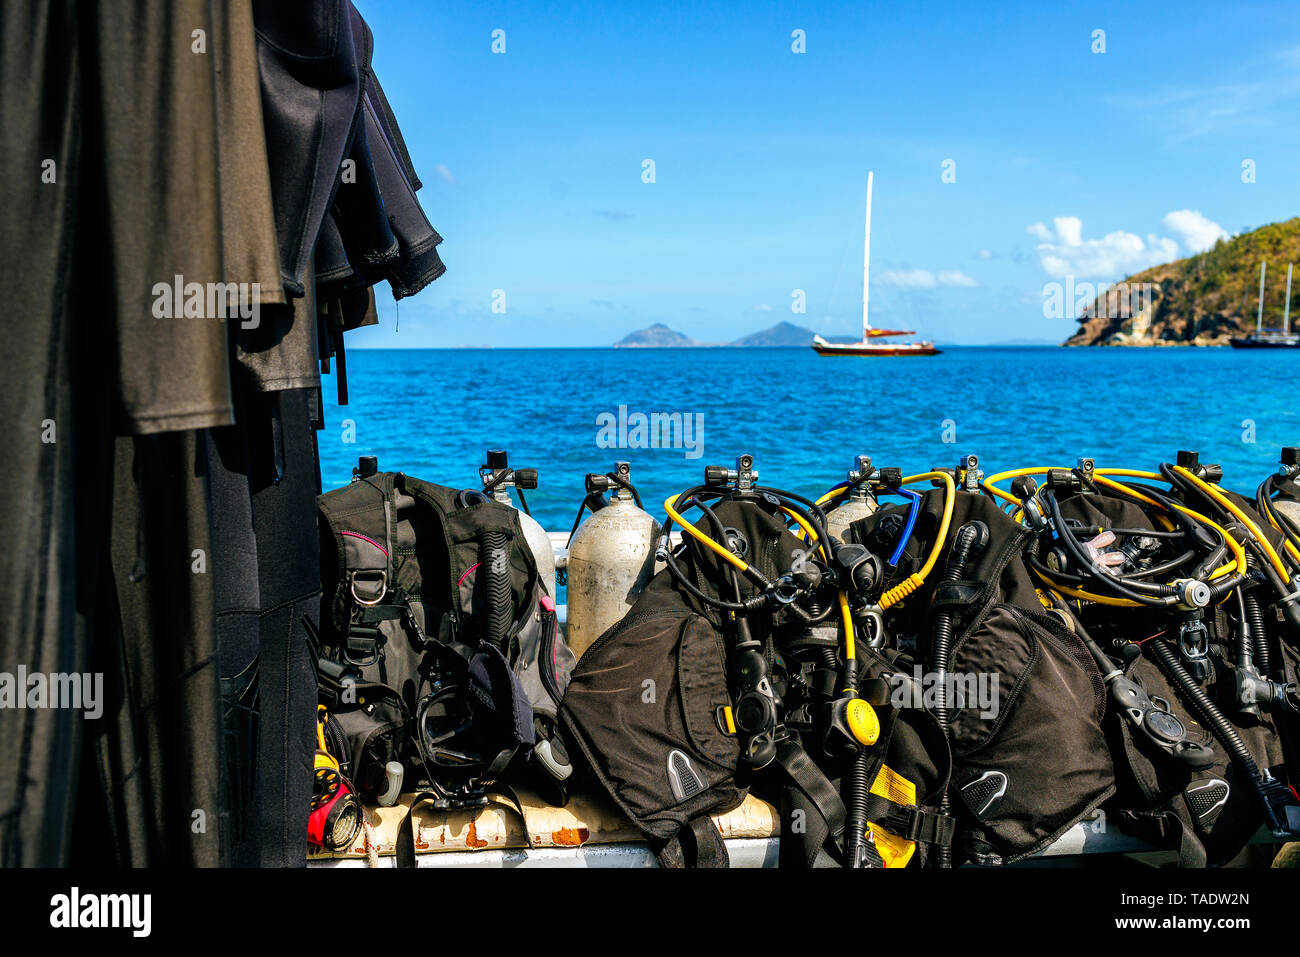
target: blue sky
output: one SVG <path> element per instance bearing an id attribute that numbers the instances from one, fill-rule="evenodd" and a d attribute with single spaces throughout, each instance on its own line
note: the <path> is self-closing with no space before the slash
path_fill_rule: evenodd
<path id="1" fill-rule="evenodd" d="M 374 63 L 425 185 L 420 200 L 444 240 L 447 274 L 397 310 L 385 286 L 378 290 L 382 325 L 356 333 L 361 347 L 605 345 L 652 322 L 663 322 L 701 341 L 727 341 L 785 319 L 831 335 L 852 334 L 860 324 L 862 219 L 867 169 L 875 170 L 871 299 L 875 325 L 913 328 L 949 344 L 1064 339 L 1075 323 L 1043 317 L 1043 283 L 1056 280 L 1116 281 L 1136 269 L 1189 254 L 1215 237 L 1300 214 L 1300 12 L 1293 3 L 699 4 L 666 3 L 512 4 L 354 0 L 375 33 Z M 806 291 L 807 313 L 790 311 L 794 289 Z M 505 314 L 492 313 L 493 290 L 504 290 Z M 505 53 L 492 53 L 493 30 L 505 31 Z M 804 30 L 806 53 L 792 52 L 794 30 Z M 654 160 L 655 183 L 642 182 L 645 159 Z M 1242 182 L 1245 160 L 1254 161 L 1255 183 Z M 1095 30 L 1104 30 L 1105 53 L 1093 53 Z M 945 159 L 954 161 L 955 182 L 943 182 Z"/>

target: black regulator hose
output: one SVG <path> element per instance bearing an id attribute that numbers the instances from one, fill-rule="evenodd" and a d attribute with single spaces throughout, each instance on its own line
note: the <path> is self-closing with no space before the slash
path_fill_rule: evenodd
<path id="1" fill-rule="evenodd" d="M 755 486 L 753 491 L 773 495 L 781 499 L 781 506 L 793 513 L 797 513 L 814 531 L 817 541 L 808 543 L 814 551 L 819 548 L 824 548 L 829 563 L 832 549 L 831 538 L 826 527 L 827 518 L 823 509 L 801 496 L 781 490 L 768 487 Z"/>
<path id="2" fill-rule="evenodd" d="M 870 863 L 863 860 L 863 846 L 870 847 L 865 836 L 868 823 L 867 808 L 870 796 L 870 766 L 873 758 L 866 747 L 858 747 L 848 771 L 848 779 L 844 788 L 846 813 L 845 827 L 847 864 L 851 868 L 857 868 Z"/>
<path id="3" fill-rule="evenodd" d="M 719 610 L 734 613 L 749 613 L 761 609 L 769 604 L 768 590 L 772 588 L 772 583 L 754 567 L 745 568 L 744 573 L 760 590 L 759 594 L 733 602 L 708 595 L 695 585 L 674 557 L 670 547 L 662 551 L 665 564 L 673 578 L 684 590 L 702 603 Z M 706 485 L 692 488 L 676 496 L 674 508 L 679 514 L 691 507 L 699 508 L 712 528 L 714 540 L 726 548 L 726 528 L 714 511 L 705 503 L 705 499 L 726 499 L 735 495 L 732 491 Z M 829 557 L 829 537 L 817 516 L 824 514 L 818 509 L 811 513 L 801 508 L 799 503 L 808 501 L 800 496 L 755 485 L 754 493 L 766 493 L 781 499 L 781 506 L 799 514 L 813 529 L 818 540 L 812 547 L 825 547 Z M 789 603 L 790 611 L 809 624 L 825 619 L 835 610 L 834 606 L 827 607 L 818 615 L 812 615 L 796 603 Z M 666 539 L 670 534 L 673 522 L 670 514 L 660 534 Z"/>
<path id="4" fill-rule="evenodd" d="M 1127 488 L 1117 489 L 1120 496 L 1141 506 L 1145 511 L 1148 504 L 1135 495 L 1135 490 L 1140 489 L 1142 494 L 1156 502 L 1166 516 L 1183 527 L 1183 535 L 1195 540 L 1199 537 L 1198 530 L 1208 532 L 1218 540 L 1218 545 L 1203 559 L 1199 568 L 1194 570 L 1191 577 L 1201 578 L 1220 563 L 1228 548 L 1227 541 L 1217 528 L 1200 524 L 1179 508 L 1180 502 L 1160 490 L 1144 484 L 1138 484 L 1131 489 Z M 1211 585 L 1211 601 L 1216 604 L 1244 579 L 1240 572 L 1235 572 Z M 1141 575 L 1115 576 L 1125 581 L 1154 575 L 1157 570 L 1151 569 Z M 1160 567 L 1161 571 L 1180 565 L 1186 560 L 1186 554 Z M 1144 535 L 1167 536 L 1176 533 L 1154 531 L 1140 533 Z M 1175 476 L 1169 481 L 1174 484 Z"/>
<path id="5" fill-rule="evenodd" d="M 1245 549 L 1258 559 L 1260 572 L 1279 596 L 1278 607 L 1294 627 L 1300 628 L 1300 609 L 1296 605 L 1291 591 L 1276 570 L 1260 542 L 1252 534 L 1246 536 Z M 1161 464 L 1160 472 L 1171 484 L 1180 489 L 1189 497 L 1194 494 L 1202 501 L 1210 514 L 1215 515 L 1226 525 L 1236 521 L 1236 516 L 1198 488 L 1187 481 L 1166 464 Z"/>
<path id="6" fill-rule="evenodd" d="M 1254 669 L 1253 648 L 1253 637 L 1255 625 L 1250 616 L 1246 601 L 1244 588 L 1237 588 L 1235 595 L 1239 616 L 1239 629 L 1236 653 L 1236 664 L 1239 669 L 1246 672 L 1250 672 Z"/>
<path id="7" fill-rule="evenodd" d="M 946 692 L 946 677 L 950 663 L 953 630 L 951 610 L 945 609 L 936 614 L 934 639 L 931 647 L 930 658 L 936 674 L 935 714 L 946 735 L 950 722 Z M 987 545 L 990 535 L 987 525 L 980 521 L 973 521 L 963 525 L 955 535 L 948 562 L 940 586 L 957 582 L 965 573 L 966 566 L 971 557 L 980 553 Z"/>
<path id="8" fill-rule="evenodd" d="M 616 472 L 609 472 L 606 476 L 616 485 L 629 492 L 638 508 L 643 508 L 642 502 L 636 489 L 630 482 L 623 478 Z"/>
<path id="9" fill-rule="evenodd" d="M 947 699 L 947 675 L 951 660 L 953 631 L 952 612 L 949 607 L 936 613 L 934 635 L 930 655 L 936 683 L 934 713 L 944 736 L 948 739 L 951 719 Z M 983 550 L 988 544 L 990 533 L 986 524 L 977 520 L 964 524 L 955 535 L 948 562 L 939 587 L 960 581 L 964 575 L 968 561 Z M 952 867 L 952 851 L 949 845 L 938 845 L 936 857 L 939 868 Z M 941 813 L 947 814 L 950 804 L 946 790 L 941 799 Z"/>
<path id="10" fill-rule="evenodd" d="M 811 513 L 815 520 L 810 522 L 815 528 L 820 526 L 824 527 L 827 520 L 827 515 L 824 509 L 813 501 L 799 494 L 775 488 L 764 486 L 755 486 L 753 491 L 770 493 L 787 500 L 783 505 L 789 507 L 791 501 L 800 504 Z"/>
<path id="11" fill-rule="evenodd" d="M 513 618 L 513 604 L 507 552 L 507 535 L 502 529 L 483 529 L 479 538 L 480 549 L 479 554 L 481 566 L 485 574 L 486 598 L 488 605 L 488 640 L 503 651 Z"/>
<path id="12" fill-rule="evenodd" d="M 674 581 L 703 605 L 727 612 L 738 613 L 747 613 L 761 609 L 767 604 L 767 596 L 761 593 L 739 602 L 731 602 L 707 594 L 696 586 L 674 557 L 672 547 L 663 549 L 663 559 Z M 710 486 L 697 486 L 677 495 L 675 508 L 680 512 L 694 504 L 700 507 L 715 529 L 720 543 L 725 543 L 725 534 L 720 521 L 712 510 L 696 499 L 697 494 L 719 499 L 726 493 Z M 769 583 L 752 567 L 747 573 L 760 588 L 766 588 Z M 673 522 L 670 515 L 663 526 L 661 534 L 665 541 L 669 541 Z M 689 536 L 684 536 L 684 542 L 690 542 Z"/>
<path id="13" fill-rule="evenodd" d="M 1227 721 L 1200 685 L 1187 671 L 1179 659 L 1168 647 L 1166 642 L 1158 638 L 1146 643 L 1152 648 L 1160 668 L 1185 696 L 1184 700 L 1211 731 L 1228 753 L 1230 758 L 1250 784 L 1263 809 L 1265 821 L 1272 830 L 1278 829 L 1275 812 L 1263 790 L 1260 770 L 1235 728 Z"/>
<path id="14" fill-rule="evenodd" d="M 1121 596 L 1147 606 L 1166 607 L 1176 600 L 1177 590 L 1172 586 L 1149 583 L 1133 580 L 1122 582 L 1116 576 L 1104 574 L 1097 569 L 1092 559 L 1069 531 L 1069 527 L 1064 519 L 1056 496 L 1049 490 L 1043 493 L 1043 499 L 1049 507 L 1058 540 L 1081 568 L 1089 571 L 1098 583 Z"/>
<path id="15" fill-rule="evenodd" d="M 1253 645 L 1255 666 L 1262 676 L 1269 677 L 1271 673 L 1269 652 L 1264 618 L 1261 606 L 1253 588 L 1242 586 L 1240 590 L 1244 607 L 1244 619 L 1247 624 Z M 1252 558 L 1248 556 L 1247 563 L 1249 568 Z"/>
<path id="16" fill-rule="evenodd" d="M 600 496 L 593 493 L 587 493 L 579 507 L 566 542 L 566 549 L 571 545 L 574 536 L 580 526 L 584 512 L 590 510 L 593 514 L 606 504 Z"/>

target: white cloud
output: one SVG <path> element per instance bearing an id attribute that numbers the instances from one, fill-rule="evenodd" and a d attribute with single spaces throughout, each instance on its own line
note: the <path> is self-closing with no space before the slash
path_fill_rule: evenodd
<path id="1" fill-rule="evenodd" d="M 1184 246 L 1193 252 L 1201 252 L 1212 248 L 1217 240 L 1229 238 L 1229 234 L 1218 224 L 1208 219 L 1198 210 L 1183 209 L 1171 212 L 1162 219 L 1164 225 L 1178 236 Z"/>
<path id="2" fill-rule="evenodd" d="M 1082 220 L 1077 217 L 1068 216 L 1066 217 L 1057 217 L 1053 220 L 1058 238 L 1068 246 L 1082 246 Z"/>
<path id="3" fill-rule="evenodd" d="M 980 284 L 974 279 L 957 270 L 952 270 L 948 271 L 939 271 L 937 278 L 940 285 L 965 287 L 970 288 L 976 287 Z"/>
<path id="4" fill-rule="evenodd" d="M 908 288 L 935 288 L 939 286 L 975 287 L 979 285 L 977 281 L 957 270 L 940 271 L 936 274 L 924 269 L 913 269 L 911 270 L 889 270 L 881 274 L 880 280 L 883 284 Z"/>
<path id="5" fill-rule="evenodd" d="M 892 270 L 886 271 L 880 276 L 880 280 L 883 284 L 903 287 L 922 288 L 933 288 L 938 284 L 934 275 L 927 270 L 917 270 L 900 271 Z"/>
<path id="6" fill-rule="evenodd" d="M 755 311 L 765 312 L 769 312 L 773 311 L 772 305 L 766 304 L 760 304 L 755 307 Z"/>
<path id="7" fill-rule="evenodd" d="M 993 258 L 993 254 L 990 250 L 986 249 L 982 249 L 978 251 L 978 258 L 985 260 L 990 260 Z"/>
<path id="8" fill-rule="evenodd" d="M 1027 233 L 1040 240 L 1037 249 L 1040 264 L 1046 273 L 1054 278 L 1077 277 L 1121 277 L 1177 258 L 1179 250 L 1178 243 L 1170 238 L 1149 234 L 1144 241 L 1140 235 L 1121 230 L 1114 231 L 1099 239 L 1083 239 L 1082 220 L 1075 216 L 1054 217 L 1054 230 L 1039 222 L 1027 226 Z"/>
<path id="9" fill-rule="evenodd" d="M 435 167 L 436 174 L 445 182 L 451 185 L 457 184 L 456 178 L 445 164 L 437 164 Z"/>

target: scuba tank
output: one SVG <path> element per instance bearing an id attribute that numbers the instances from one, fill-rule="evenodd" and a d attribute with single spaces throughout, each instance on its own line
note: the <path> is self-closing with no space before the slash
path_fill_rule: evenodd
<path id="1" fill-rule="evenodd" d="M 853 467 L 847 474 L 848 491 L 839 504 L 827 513 L 827 532 L 835 538 L 843 541 L 848 527 L 854 522 L 873 514 L 879 506 L 867 482 L 874 472 L 869 456 L 861 455 L 855 457 Z"/>
<path id="2" fill-rule="evenodd" d="M 1274 514 L 1272 518 L 1276 519 L 1280 517 L 1289 521 L 1284 525 L 1280 520 L 1275 523 L 1283 527 L 1285 533 L 1292 530 L 1290 526 L 1300 527 L 1300 488 L 1295 484 L 1300 477 L 1300 448 L 1294 447 L 1282 448 L 1281 465 L 1276 475 L 1269 478 L 1261 488 L 1261 495 L 1266 499 Z M 1277 498 L 1272 498 L 1275 489 L 1277 493 Z M 1267 515 L 1265 508 L 1261 507 L 1261 511 Z M 1265 502 L 1261 501 L 1257 503 L 1263 506 Z M 1293 535 L 1287 534 L 1289 540 Z"/>
<path id="3" fill-rule="evenodd" d="M 593 473 L 586 476 L 587 496 L 579 510 L 579 520 L 584 509 L 592 509 L 591 516 L 570 536 L 567 565 L 567 640 L 575 655 L 580 656 L 604 631 L 623 618 L 656 571 L 655 544 L 660 533 L 660 524 L 643 509 L 637 491 L 629 484 L 630 464 L 617 461 L 614 471 L 604 475 Z"/>
<path id="4" fill-rule="evenodd" d="M 540 578 L 552 600 L 556 598 L 556 575 L 554 551 L 548 534 L 540 523 L 531 516 L 523 491 L 537 489 L 537 469 L 513 469 L 508 466 L 508 458 L 506 450 L 488 450 L 485 464 L 480 467 L 480 478 L 483 484 L 483 493 L 488 494 L 496 501 L 517 508 L 520 512 L 520 523 L 528 545 L 534 556 Z M 520 502 L 517 507 L 509 494 L 510 487 L 516 489 Z"/>

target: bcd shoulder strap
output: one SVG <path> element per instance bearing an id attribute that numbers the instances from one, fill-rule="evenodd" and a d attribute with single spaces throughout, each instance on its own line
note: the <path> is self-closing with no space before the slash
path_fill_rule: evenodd
<path id="1" fill-rule="evenodd" d="M 729 855 L 716 825 L 708 814 L 701 814 L 692 818 L 671 838 L 666 841 L 649 838 L 648 842 L 655 853 L 661 867 L 669 869 L 700 868 L 730 868 Z"/>
<path id="2" fill-rule="evenodd" d="M 829 842 L 837 851 L 842 847 L 844 826 L 847 813 L 839 792 L 795 738 L 788 738 L 778 746 L 774 763 L 785 775 L 786 783 L 781 792 L 780 808 L 781 830 L 779 858 L 781 867 L 801 869 L 811 868 L 822 848 Z"/>

